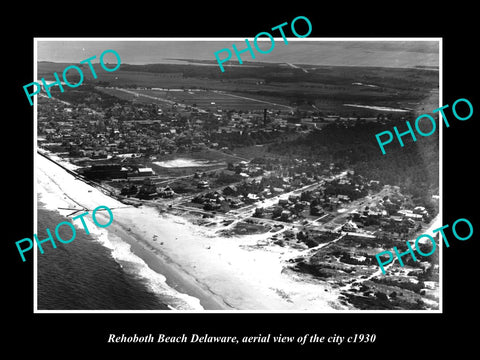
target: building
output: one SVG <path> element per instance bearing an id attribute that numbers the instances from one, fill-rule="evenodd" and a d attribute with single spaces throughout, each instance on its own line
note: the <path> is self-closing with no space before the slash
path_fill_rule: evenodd
<path id="1" fill-rule="evenodd" d="M 150 168 L 144 167 L 146 168 L 139 168 L 138 171 L 138 175 L 141 176 L 153 176 L 155 175 L 154 171 Z"/>
<path id="2" fill-rule="evenodd" d="M 352 221 L 348 221 L 342 226 L 343 231 L 350 232 L 356 232 L 358 230 L 358 226 L 353 222 Z"/>
<path id="3" fill-rule="evenodd" d="M 163 189 L 159 190 L 157 190 L 158 194 L 162 197 L 167 198 L 173 197 L 175 193 L 174 192 L 171 188 L 167 186 Z"/>
<path id="4" fill-rule="evenodd" d="M 205 189 L 209 188 L 209 184 L 208 181 L 202 180 L 197 183 L 197 187 L 200 189 Z"/>
<path id="5" fill-rule="evenodd" d="M 83 175 L 89 179 L 98 180 L 102 180 L 116 178 L 127 178 L 128 170 L 120 165 L 116 164 L 107 164 L 105 165 L 93 165 L 88 168 L 82 169 Z"/>
<path id="6" fill-rule="evenodd" d="M 404 210 L 399 210 L 397 213 L 404 216 L 404 217 L 409 218 L 416 220 L 423 220 L 423 216 L 424 215 L 415 213 L 411 210 L 406 210 L 406 209 Z"/>
<path id="7" fill-rule="evenodd" d="M 238 188 L 234 185 L 230 185 L 226 187 L 225 187 L 222 192 L 224 195 L 229 196 L 236 195 L 238 192 Z"/>
<path id="8" fill-rule="evenodd" d="M 283 210 L 281 213 L 280 218 L 280 220 L 285 221 L 289 221 L 292 214 L 291 211 L 287 210 Z"/>

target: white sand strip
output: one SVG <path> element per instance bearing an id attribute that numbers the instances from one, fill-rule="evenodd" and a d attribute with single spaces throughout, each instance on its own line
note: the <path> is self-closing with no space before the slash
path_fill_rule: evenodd
<path id="1" fill-rule="evenodd" d="M 163 269 L 169 285 L 199 299 L 204 309 L 279 310 L 302 311 L 331 311 L 337 309 L 348 309 L 338 303 L 338 292 L 327 283 L 321 283 L 317 281 L 305 281 L 306 276 L 295 276 L 288 272 L 282 271 L 285 261 L 300 254 L 300 251 L 276 246 L 256 247 L 257 242 L 267 236 L 266 234 L 226 238 L 216 236 L 213 230 L 194 225 L 181 217 L 170 215 L 160 215 L 156 209 L 150 207 L 130 208 L 104 194 L 99 190 L 75 178 L 49 160 L 37 155 L 39 193 L 42 201 L 51 209 L 75 204 L 92 210 L 100 205 L 105 205 L 113 209 L 114 221 L 106 230 L 115 232 L 119 235 L 131 234 L 130 240 L 126 239 L 149 266 L 155 270 Z M 69 211 L 59 210 L 65 216 Z"/>

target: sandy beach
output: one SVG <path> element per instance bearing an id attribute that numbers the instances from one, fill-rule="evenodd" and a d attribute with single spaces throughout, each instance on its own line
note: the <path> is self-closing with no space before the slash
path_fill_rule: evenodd
<path id="1" fill-rule="evenodd" d="M 266 238 L 266 234 L 231 237 L 217 236 L 215 228 L 208 228 L 193 224 L 183 217 L 159 212 L 156 208 L 145 206 L 137 208 L 125 205 L 73 176 L 44 157 L 36 155 L 37 190 L 40 206 L 67 215 L 73 211 L 58 208 L 86 208 L 90 211 L 101 205 L 109 206 L 114 215 L 113 223 L 108 228 L 100 229 L 93 224 L 90 215 L 86 217 L 88 228 L 97 235 L 102 244 L 111 249 L 113 257 L 144 263 L 145 268 L 140 275 L 157 279 L 155 290 L 169 293 L 176 300 L 171 307 L 176 310 L 192 310 L 304 311 L 323 312 L 349 309 L 338 303 L 338 292 L 327 283 L 317 281 L 302 275 L 283 270 L 287 260 L 301 254 L 301 250 L 289 249 L 273 245 L 259 246 L 258 241 Z M 98 212 L 98 218 L 101 223 L 107 223 L 106 213 Z"/>

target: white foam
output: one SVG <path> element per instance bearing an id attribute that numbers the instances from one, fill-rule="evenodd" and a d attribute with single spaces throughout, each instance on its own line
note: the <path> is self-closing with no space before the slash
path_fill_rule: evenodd
<path id="1" fill-rule="evenodd" d="M 199 299 L 179 292 L 169 286 L 166 282 L 166 277 L 153 270 L 139 257 L 132 252 L 130 245 L 117 236 L 110 234 L 106 228 L 100 228 L 95 225 L 91 217 L 93 213 L 88 210 L 89 214 L 83 217 L 84 222 L 92 237 L 103 246 L 111 251 L 111 254 L 115 261 L 121 265 L 127 263 L 132 266 L 122 268 L 141 278 L 151 291 L 161 296 L 168 304 L 172 308 L 180 310 L 203 310 Z M 37 190 L 44 209 L 56 211 L 64 217 L 70 214 L 76 209 L 81 210 L 72 217 L 83 213 L 79 205 L 74 203 L 68 196 L 59 194 L 65 194 L 66 190 L 71 190 L 75 197 L 82 199 L 87 207 L 93 204 L 86 196 L 78 195 L 87 185 L 77 180 L 70 181 L 71 175 L 55 169 L 55 165 L 42 157 L 38 157 L 42 167 L 37 168 Z M 96 190 L 91 190 L 99 195 L 92 198 L 111 208 L 118 206 L 116 201 L 108 198 Z M 80 233 L 85 231 L 81 219 L 71 221 Z M 107 223 L 100 220 L 100 223 Z M 97 213 L 97 217 L 102 215 Z"/>
<path id="2" fill-rule="evenodd" d="M 203 310 L 199 299 L 179 292 L 170 287 L 166 282 L 166 277 L 152 270 L 145 261 L 136 255 L 131 250 L 131 246 L 120 238 L 120 237 L 109 235 L 107 230 L 96 227 L 93 222 L 84 216 L 85 223 L 90 232 L 98 242 L 111 251 L 111 254 L 115 261 L 121 265 L 127 263 L 131 266 L 122 266 L 124 270 L 145 280 L 145 284 L 149 287 L 152 292 L 160 295 L 164 301 L 166 298 L 169 306 L 177 310 Z M 78 221 L 78 227 L 83 229 L 83 225 Z"/>

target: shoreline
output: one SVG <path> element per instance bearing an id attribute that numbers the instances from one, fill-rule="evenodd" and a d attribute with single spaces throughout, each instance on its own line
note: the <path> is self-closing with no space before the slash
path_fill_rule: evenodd
<path id="1" fill-rule="evenodd" d="M 190 223 L 184 218 L 169 214 L 160 214 L 156 208 L 148 206 L 129 207 L 105 194 L 100 190 L 74 177 L 54 163 L 37 154 L 37 178 L 39 182 L 38 191 L 47 207 L 62 212 L 55 204 L 60 200 L 70 205 L 74 202 L 91 210 L 100 205 L 108 206 L 114 212 L 114 222 L 107 228 L 102 230 L 130 245 L 130 250 L 147 264 L 150 269 L 164 276 L 166 284 L 179 293 L 197 299 L 205 310 L 262 310 L 273 311 L 284 310 L 297 311 L 346 310 L 351 308 L 338 304 L 338 292 L 328 284 L 304 278 L 298 281 L 302 276 L 289 274 L 283 271 L 283 262 L 295 255 L 295 250 L 288 251 L 277 247 L 259 247 L 256 242 L 266 235 L 248 235 L 240 237 L 222 237 L 217 235 L 210 229 L 204 229 Z"/>
<path id="2" fill-rule="evenodd" d="M 173 263 L 168 264 L 158 257 L 162 254 L 149 254 L 145 244 L 148 243 L 143 239 L 139 238 L 127 231 L 124 226 L 116 221 L 114 216 L 114 220 L 111 225 L 107 228 L 100 230 L 106 232 L 109 237 L 116 237 L 129 245 L 131 251 L 141 259 L 145 261 L 150 268 L 165 277 L 166 284 L 181 293 L 195 297 L 205 308 L 226 308 L 222 300 L 214 298 L 213 294 L 209 294 L 191 279 L 188 279 L 188 274 L 181 274 L 178 270 L 173 268 Z M 65 216 L 72 211 L 59 211 L 56 206 L 60 200 L 65 207 L 76 207 L 79 203 L 66 194 L 55 193 L 51 188 L 47 190 L 43 187 L 39 186 L 38 194 L 40 198 L 37 202 L 39 208 L 51 211 L 55 211 Z M 97 229 L 90 219 L 87 226 L 91 233 L 98 235 Z M 86 191 L 97 191 L 101 193 L 100 190 L 94 188 L 89 185 L 84 183 L 86 187 L 93 188 Z M 50 164 L 55 167 L 60 171 L 64 171 L 53 163 L 45 159 Z M 69 174 L 65 173 L 66 176 L 72 177 L 72 181 L 79 182 Z M 102 219 L 103 215 L 99 212 L 97 216 Z M 53 172 L 52 177 L 57 177 L 57 173 Z M 52 180 L 52 184 L 59 185 Z M 123 205 L 115 200 L 110 198 L 111 200 Z M 83 231 L 81 224 L 79 228 Z M 105 205 L 103 203 L 98 205 Z M 103 245 L 108 248 L 104 243 Z M 107 196 L 102 193 L 103 196 Z"/>
<path id="3" fill-rule="evenodd" d="M 177 264 L 164 257 L 166 256 L 149 245 L 147 240 L 130 233 L 122 224 L 112 224 L 114 233 L 124 241 L 129 244 L 132 252 L 143 260 L 154 271 L 162 275 L 166 278 L 167 285 L 179 292 L 194 297 L 198 299 L 204 310 L 228 310 L 232 309 L 226 304 L 222 298 L 217 295 L 210 292 L 197 282 L 197 280 L 189 274 L 182 271 Z"/>

